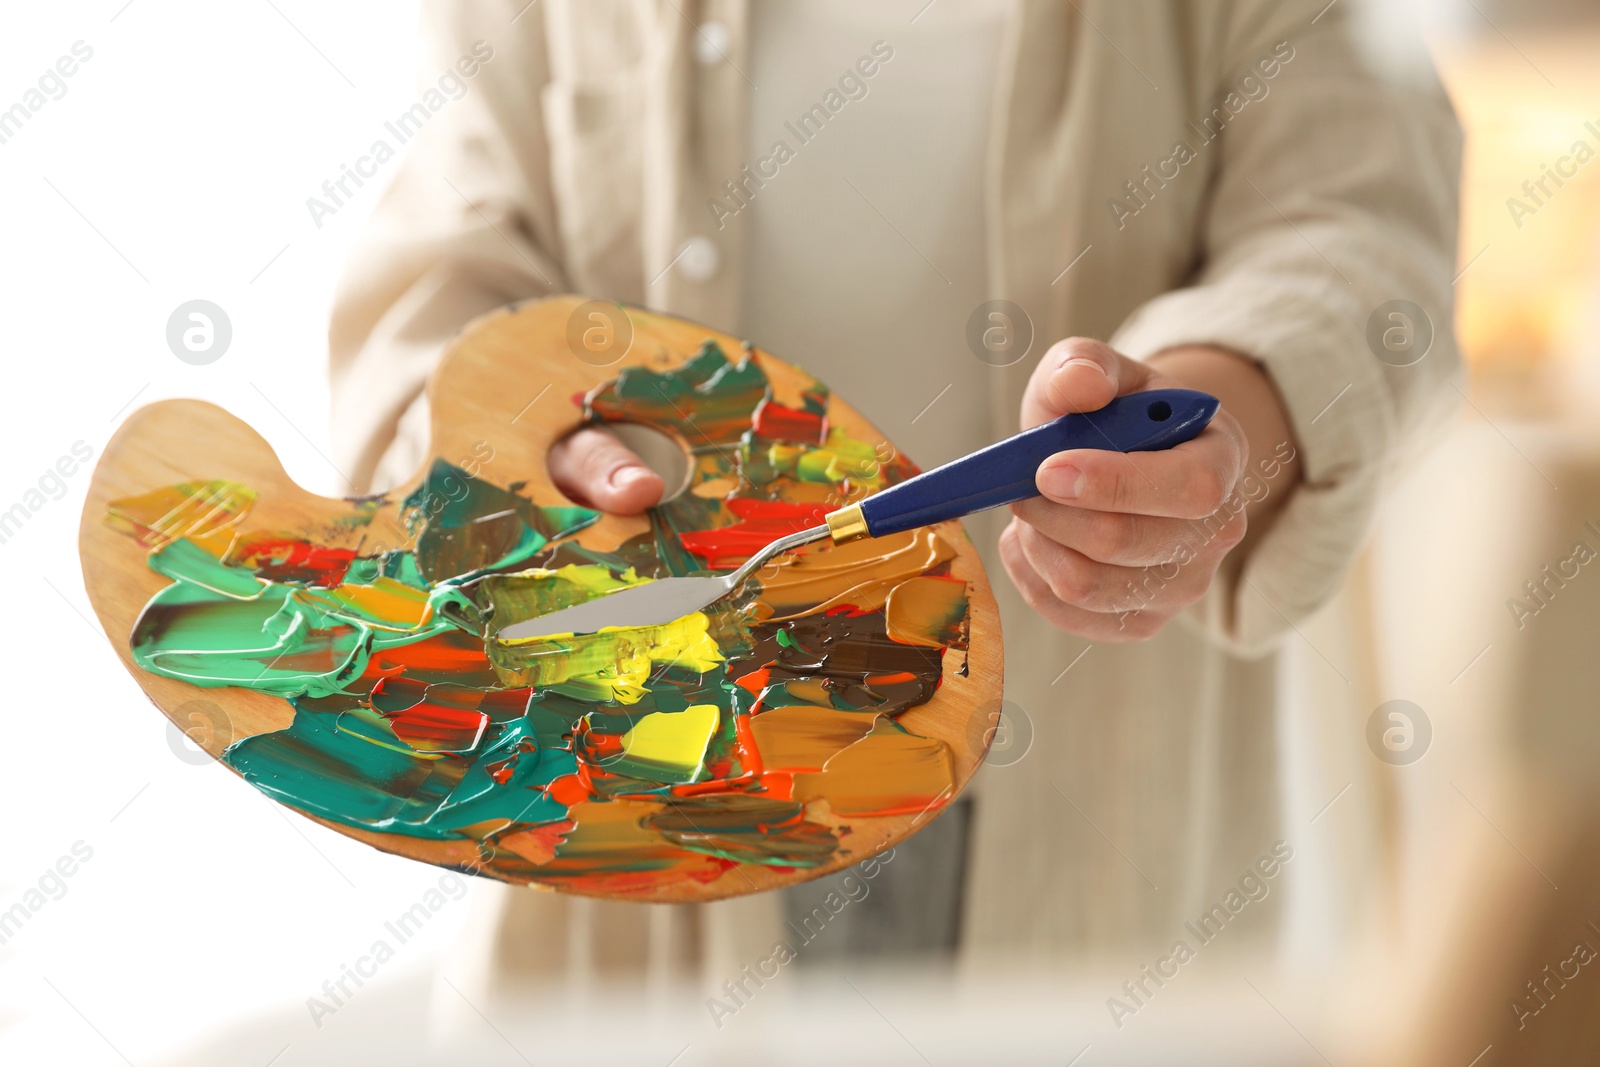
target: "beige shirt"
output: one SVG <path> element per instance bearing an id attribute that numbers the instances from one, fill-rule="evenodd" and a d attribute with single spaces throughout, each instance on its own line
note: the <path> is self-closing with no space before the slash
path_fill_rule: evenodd
<path id="1" fill-rule="evenodd" d="M 747 193 L 739 212 L 746 235 L 738 334 L 802 364 L 862 409 L 902 452 L 927 469 L 994 441 L 988 394 L 1007 376 L 1026 376 L 1023 352 L 1002 352 L 996 359 L 1023 358 L 1009 368 L 995 368 L 973 355 L 966 336 L 968 318 L 990 297 L 983 199 L 985 149 L 1002 37 L 1012 0 L 940 0 L 909 22 L 926 1 L 863 4 L 856 0 L 810 0 L 800 4 L 753 5 L 747 73 L 761 91 L 749 93 L 744 156 L 759 163 L 780 143 L 794 152 L 790 161 L 765 168 L 774 177 Z M 798 127 L 798 119 L 824 100 L 838 108 L 817 133 Z"/>
<path id="2" fill-rule="evenodd" d="M 1282 947 L 1307 929 L 1346 929 L 1378 863 L 1374 774 L 1360 735 L 1373 698 L 1357 631 L 1312 615 L 1334 598 L 1363 539 L 1388 470 L 1450 408 L 1457 365 L 1450 330 L 1460 133 L 1437 83 L 1393 85 L 1365 63 L 1350 38 L 1345 6 L 1316 3 L 1020 0 L 1004 31 L 989 123 L 982 199 L 988 294 L 1024 308 L 1038 336 L 1028 361 L 987 377 L 988 438 L 1014 433 L 1025 370 L 1055 338 L 1100 336 L 1136 359 L 1187 342 L 1223 345 L 1261 361 L 1285 399 L 1305 477 L 1271 531 L 1184 621 L 1145 644 L 1089 646 L 1032 618 L 993 557 L 993 526 L 976 522 L 1006 624 L 1007 696 L 1031 720 L 1036 738 L 1026 759 L 980 773 L 963 942 L 968 955 L 1046 961 L 1099 952 L 1130 960 L 1169 944 L 1281 838 L 1298 850 L 1282 877 L 1302 889 L 1269 897 L 1232 944 Z M 525 0 L 430 5 L 426 73 L 434 76 L 481 39 L 495 48 L 465 97 L 428 122 L 379 207 L 342 283 L 330 333 L 338 451 L 358 480 L 395 484 L 413 474 L 425 450 L 424 381 L 450 336 L 468 318 L 514 299 L 566 290 L 656 307 L 739 333 L 750 212 L 719 220 L 706 203 L 747 160 L 749 9 L 743 0 L 544 0 L 516 17 Z M 509 895 L 496 962 L 508 968 L 546 948 L 540 967 L 687 952 L 703 959 L 772 943 L 774 909 L 759 897 L 681 916 L 519 893 Z M 1404 368 L 1376 359 L 1367 342 L 1369 317 L 1394 298 L 1424 307 L 1437 334 L 1425 359 Z M 1329 798 L 1349 784 L 1337 817 L 1306 823 L 1308 790 Z M 710 23 L 725 42 L 725 57 L 704 45 Z M 595 917 L 589 944 L 565 927 Z"/>

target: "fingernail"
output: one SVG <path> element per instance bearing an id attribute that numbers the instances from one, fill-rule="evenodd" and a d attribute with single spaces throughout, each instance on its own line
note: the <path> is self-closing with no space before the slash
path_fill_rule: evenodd
<path id="1" fill-rule="evenodd" d="M 1053 500 L 1061 501 L 1077 499 L 1082 493 L 1085 480 L 1083 472 L 1077 468 L 1063 465 L 1046 468 L 1040 471 L 1037 477 L 1037 485 L 1043 494 Z"/>
<path id="2" fill-rule="evenodd" d="M 1057 369 L 1055 373 L 1061 373 L 1068 369 L 1076 366 L 1090 369 L 1098 373 L 1103 377 L 1108 377 L 1104 368 L 1100 363 L 1085 357 L 1073 357 L 1063 362 Z"/>
<path id="3" fill-rule="evenodd" d="M 617 490 L 623 490 L 645 477 L 650 473 L 647 468 L 633 464 L 629 464 L 620 467 L 613 471 L 608 480 L 611 488 Z"/>

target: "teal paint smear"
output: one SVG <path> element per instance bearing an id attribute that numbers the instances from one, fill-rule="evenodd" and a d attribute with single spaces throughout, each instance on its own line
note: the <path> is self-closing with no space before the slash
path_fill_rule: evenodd
<path id="1" fill-rule="evenodd" d="M 586 402 L 587 415 L 602 421 L 630 421 L 650 423 L 675 430 L 694 453 L 723 453 L 749 430 L 752 411 L 771 394 L 770 382 L 757 362 L 746 352 L 738 362 L 730 362 L 716 342 L 708 339 L 695 357 L 676 370 L 660 372 L 637 366 L 624 368 L 614 381 L 591 392 Z"/>
<path id="2" fill-rule="evenodd" d="M 538 823 L 566 819 L 567 807 L 540 791 L 557 777 L 577 772 L 577 761 L 571 751 L 558 748 L 568 723 L 529 707 L 527 715 L 491 724 L 478 748 L 466 756 L 429 759 L 409 749 L 378 714 L 347 698 L 330 702 L 291 700 L 297 714 L 288 730 L 248 737 L 225 750 L 224 760 L 260 790 L 285 804 L 347 826 L 433 840 L 463 839 L 459 828 L 487 821 Z M 487 767 L 516 756 L 508 781 L 496 783 Z"/>
<path id="3" fill-rule="evenodd" d="M 380 577 L 392 579 L 417 590 L 426 592 L 430 590 L 430 585 L 421 575 L 412 552 L 404 550 L 391 550 L 372 557 L 358 557 L 351 562 L 346 572 L 345 583 L 369 584 Z"/>

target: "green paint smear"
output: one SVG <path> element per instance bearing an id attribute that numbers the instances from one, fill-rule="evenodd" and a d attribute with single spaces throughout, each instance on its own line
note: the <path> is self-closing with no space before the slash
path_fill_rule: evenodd
<path id="1" fill-rule="evenodd" d="M 431 617 L 427 621 L 405 627 L 355 607 L 335 604 L 320 591 L 299 584 L 264 580 L 245 568 L 223 564 L 184 538 L 150 554 L 150 567 L 175 581 L 152 597 L 135 625 L 130 645 L 135 662 L 148 671 L 204 687 L 239 686 L 286 697 L 335 695 L 363 673 L 372 652 L 414 643 L 450 629 L 454 625 L 434 610 L 439 604 L 464 599 L 453 586 L 418 592 Z M 371 590 L 375 578 L 345 583 Z"/>

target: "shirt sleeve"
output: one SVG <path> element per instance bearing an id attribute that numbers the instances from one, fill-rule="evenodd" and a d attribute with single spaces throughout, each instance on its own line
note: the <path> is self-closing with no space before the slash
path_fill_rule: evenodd
<path id="1" fill-rule="evenodd" d="M 1122 325 L 1111 343 L 1135 359 L 1180 345 L 1212 344 L 1252 357 L 1269 373 L 1286 406 L 1304 476 L 1272 527 L 1196 606 L 1194 618 L 1236 653 L 1261 653 L 1333 596 L 1366 537 L 1387 475 L 1456 409 L 1459 362 L 1451 332 L 1461 134 L 1431 66 L 1386 72 L 1370 62 L 1335 8 L 1315 24 L 1272 27 L 1273 15 L 1262 16 L 1259 31 L 1237 33 L 1235 55 L 1252 57 L 1226 73 L 1215 99 L 1222 101 L 1251 63 L 1283 41 L 1293 54 L 1260 97 L 1222 131 L 1202 231 L 1200 264 L 1191 284 L 1149 300 Z M 1256 492 L 1283 492 L 1258 465 L 1271 457 L 1250 457 Z"/>
<path id="2" fill-rule="evenodd" d="M 405 479 L 420 464 L 427 441 L 426 383 L 451 337 L 471 318 L 518 299 L 564 291 L 539 93 L 547 80 L 547 54 L 538 10 L 518 16 L 524 0 L 453 1 L 424 5 L 423 54 L 417 105 L 385 127 L 385 142 L 394 147 L 399 132 L 407 135 L 393 180 L 362 230 L 337 287 L 329 332 L 333 433 L 337 461 L 357 491 Z"/>

